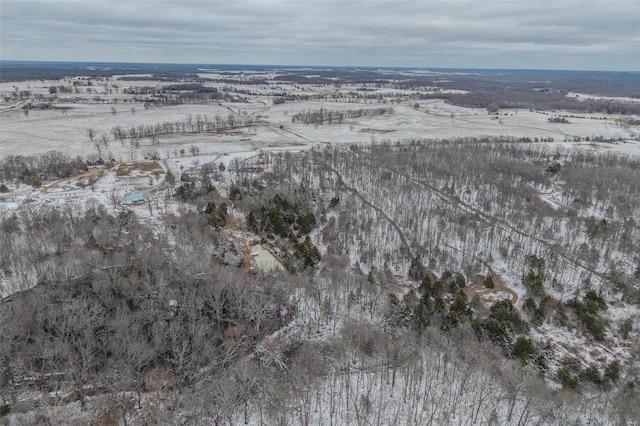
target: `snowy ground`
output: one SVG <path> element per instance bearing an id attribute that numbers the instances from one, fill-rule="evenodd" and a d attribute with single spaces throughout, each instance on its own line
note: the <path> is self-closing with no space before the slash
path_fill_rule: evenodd
<path id="1" fill-rule="evenodd" d="M 215 71 L 203 70 L 202 77 L 219 80 L 233 78 L 233 84 L 216 81 L 203 83 L 235 95 L 234 100 L 146 109 L 125 91 L 130 88 L 160 87 L 171 83 L 145 80 L 122 80 L 125 76 L 91 79 L 76 77 L 53 81 L 43 80 L 0 84 L 0 157 L 39 154 L 54 150 L 76 157 L 94 156 L 99 152 L 88 136 L 91 128 L 97 140 L 107 139 L 107 146 L 101 146 L 102 157 L 116 161 L 114 169 L 59 182 L 46 182 L 39 190 L 23 184 L 18 188 L 9 183 L 10 193 L 0 195 L 0 213 L 16 209 L 23 203 L 66 203 L 92 199 L 116 209 L 113 197 L 138 191 L 153 192 L 168 169 L 179 179 L 183 172 L 194 171 L 204 164 L 230 166 L 236 160 L 251 162 L 262 151 L 297 151 L 321 144 L 364 144 L 386 140 L 393 141 L 417 138 L 436 139 L 493 136 L 553 140 L 547 143 L 550 151 L 571 146 L 598 152 L 618 152 L 640 156 L 640 142 L 632 138 L 640 129 L 619 127 L 616 117 L 599 114 L 572 116 L 569 123 L 549 123 L 547 119 L 561 113 L 523 110 L 501 110 L 498 115 L 489 115 L 486 110 L 454 106 L 437 99 L 422 101 L 407 100 L 398 102 L 398 98 L 413 92 L 366 85 L 366 93 L 379 95 L 379 100 L 348 98 L 361 86 L 343 85 L 295 84 L 277 81 L 261 85 L 251 84 L 254 78 L 268 79 L 284 73 L 279 71 L 264 73 L 237 73 L 229 77 Z M 155 145 L 150 138 L 141 138 L 137 147 L 129 138 L 116 141 L 112 130 L 118 126 L 126 131 L 133 127 L 193 121 L 203 117 L 212 122 L 222 118 L 250 118 L 254 125 L 225 131 L 160 135 Z M 341 124 L 309 125 L 292 122 L 292 116 L 303 111 L 324 109 L 341 111 L 392 107 L 392 114 L 344 120 Z M 161 174 L 117 177 L 116 170 L 120 164 L 145 163 L 145 157 L 156 150 L 160 157 Z M 34 96 L 48 97 L 52 87 L 72 87 L 71 93 L 56 93 L 57 99 L 49 109 L 25 108 L 38 103 Z M 273 94 L 326 96 L 326 100 L 273 104 Z M 554 193 L 541 195 L 550 204 L 556 203 Z M 592 142 L 595 137 L 617 140 L 615 142 Z M 25 98 L 16 99 L 12 94 L 27 93 Z M 442 90 L 438 88 L 424 88 L 420 90 Z"/>
<path id="2" fill-rule="evenodd" d="M 167 156 L 179 146 L 193 144 L 200 145 L 202 152 L 224 153 L 230 150 L 269 148 L 273 145 L 306 145 L 325 142 L 340 143 L 364 143 L 382 139 L 433 138 L 504 136 L 552 139 L 556 142 L 573 141 L 575 137 L 630 139 L 637 129 L 623 129 L 616 124 L 616 117 L 599 114 L 585 114 L 569 119 L 570 123 L 548 123 L 548 119 L 555 114 L 518 110 L 503 110 L 497 115 L 490 115 L 483 109 L 464 108 L 446 104 L 443 100 L 409 101 L 399 104 L 393 103 L 385 95 L 410 93 L 405 90 L 377 89 L 372 92 L 383 96 L 382 102 L 370 100 L 357 102 L 307 101 L 274 105 L 269 95 L 275 93 L 300 94 L 333 94 L 337 91 L 331 86 L 278 84 L 261 86 L 251 85 L 235 85 L 226 89 L 250 91 L 255 95 L 242 94 L 236 102 L 198 104 L 146 109 L 140 104 L 131 103 L 132 97 L 121 92 L 128 87 L 159 86 L 159 81 L 120 81 L 114 78 L 110 81 L 100 81 L 91 86 L 77 87 L 82 93 L 58 94 L 58 102 L 50 109 L 31 109 L 27 115 L 18 102 L 0 102 L 1 155 L 27 155 L 55 150 L 63 151 L 73 156 L 90 154 L 94 149 L 86 133 L 92 128 L 98 138 L 105 134 L 111 141 L 109 151 L 115 159 L 123 159 L 138 156 L 151 146 L 151 140 L 141 140 L 141 147 L 137 149 L 113 140 L 112 130 L 117 126 L 127 129 L 142 125 L 148 126 L 168 122 L 183 122 L 201 116 L 209 118 L 235 116 L 251 117 L 263 125 L 232 134 L 220 135 L 198 134 L 160 137 L 160 145 L 154 147 Z M 394 107 L 394 114 L 348 120 L 341 124 L 317 125 L 292 124 L 291 118 L 294 114 L 311 109 L 340 110 L 382 107 Z M 69 83 L 62 81 L 0 83 L 0 94 L 5 96 L 15 91 L 27 90 L 45 96 L 50 86 Z M 640 146 L 620 144 L 608 148 L 640 155 Z M 343 94 L 353 88 L 345 87 L 339 93 Z M 221 89 L 226 85 L 207 83 Z M 113 93 L 113 86 L 118 86 L 118 93 Z M 92 102 L 97 95 L 101 102 Z M 75 100 L 93 103 L 79 103 Z"/>
<path id="3" fill-rule="evenodd" d="M 116 209 L 113 197 L 138 191 L 153 192 L 168 168 L 179 179 L 183 172 L 194 171 L 206 164 L 230 166 L 236 160 L 251 162 L 262 151 L 296 151 L 323 144 L 364 144 L 386 140 L 392 141 L 420 138 L 436 139 L 493 136 L 554 140 L 548 143 L 550 153 L 557 148 L 572 146 L 597 152 L 618 152 L 640 156 L 640 141 L 631 139 L 640 129 L 619 127 L 614 117 L 592 114 L 569 119 L 570 123 L 549 123 L 548 118 L 560 113 L 523 110 L 505 110 L 490 116 L 485 110 L 454 106 L 437 99 L 416 102 L 412 100 L 398 103 L 393 96 L 408 94 L 410 91 L 370 87 L 367 92 L 381 95 L 380 100 L 345 99 L 357 86 L 307 85 L 278 82 L 262 85 L 250 84 L 253 77 L 264 79 L 265 75 L 248 73 L 232 77 L 247 80 L 247 84 L 204 83 L 220 90 L 243 92 L 232 102 L 226 101 L 145 109 L 142 104 L 133 102 L 133 96 L 124 93 L 127 88 L 160 87 L 167 82 L 121 80 L 121 76 L 91 81 L 82 77 L 53 81 L 37 81 L 0 84 L 0 157 L 39 154 L 54 150 L 76 157 L 95 156 L 98 152 L 88 133 L 93 130 L 96 141 L 106 137 L 108 146 L 101 147 L 103 158 L 114 159 L 117 164 L 144 163 L 149 153 L 158 151 L 162 175 L 116 178 L 116 170 L 106 170 L 93 176 L 92 186 L 82 177 L 63 182 L 46 182 L 39 190 L 23 184 L 20 188 L 9 185 L 11 192 L 0 196 L 0 213 L 16 209 L 23 203 L 65 203 L 92 199 Z M 125 130 L 139 126 L 151 126 L 168 122 L 186 122 L 204 117 L 211 122 L 232 117 L 251 118 L 254 125 L 225 131 L 160 135 L 155 146 L 150 138 L 141 138 L 137 147 L 128 139 L 116 141 L 112 130 L 118 126 Z M 309 110 L 353 110 L 391 107 L 394 113 L 346 120 L 340 124 L 308 125 L 292 122 L 292 115 Z M 48 96 L 51 85 L 73 87 L 73 93 L 57 93 L 58 99 L 49 109 L 29 109 L 26 114 L 24 107 L 37 101 L 31 98 L 9 100 L 12 94 L 27 91 L 33 95 Z M 273 105 L 274 94 L 338 96 L 339 101 L 308 101 Z M 614 142 L 583 142 L 596 137 L 618 140 Z M 555 203 L 554 194 L 542 196 L 550 204 Z M 222 74 L 212 73 L 205 77 L 221 79 Z M 149 214 L 144 208 L 136 207 L 143 214 Z"/>

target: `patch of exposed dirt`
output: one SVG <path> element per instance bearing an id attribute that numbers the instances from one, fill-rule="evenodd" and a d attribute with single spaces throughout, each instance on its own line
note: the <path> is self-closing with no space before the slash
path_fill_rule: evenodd
<path id="1" fill-rule="evenodd" d="M 502 278 L 495 274 L 489 276 L 494 284 L 493 288 L 488 288 L 484 286 L 485 277 L 479 274 L 474 281 L 466 286 L 464 290 L 472 301 L 475 294 L 477 294 L 482 304 L 482 308 L 481 311 L 487 313 L 489 309 L 496 301 L 508 299 L 515 305 L 518 300 L 518 296 L 516 292 L 507 286 L 502 279 Z"/>
<path id="2" fill-rule="evenodd" d="M 95 168 L 91 168 L 86 172 L 79 175 L 69 177 L 57 180 L 48 185 L 44 186 L 42 191 L 45 193 L 55 190 L 60 189 L 63 184 L 69 182 L 77 181 L 78 182 L 86 179 L 96 181 L 103 177 L 106 173 L 106 169 L 101 167 L 97 167 Z"/>
<path id="3" fill-rule="evenodd" d="M 161 174 L 165 172 L 160 165 L 156 163 L 148 162 L 138 162 L 134 163 L 120 164 L 117 169 L 116 175 L 118 178 L 129 177 L 136 177 L 147 176 L 156 173 L 156 172 Z"/>
<path id="4" fill-rule="evenodd" d="M 243 255 L 244 259 L 241 267 L 247 270 L 251 270 L 255 263 L 253 259 L 251 247 L 260 241 L 259 236 L 244 230 L 244 221 L 239 217 L 234 214 L 232 203 L 227 203 L 228 211 L 227 222 L 224 229 L 230 231 L 232 240 L 238 247 L 242 247 Z"/>

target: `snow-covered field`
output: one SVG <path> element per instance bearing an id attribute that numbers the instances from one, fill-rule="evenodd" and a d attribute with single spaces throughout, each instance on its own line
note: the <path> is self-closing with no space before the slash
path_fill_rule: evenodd
<path id="1" fill-rule="evenodd" d="M 397 104 L 385 103 L 362 103 L 319 101 L 296 102 L 274 105 L 266 94 L 275 91 L 294 93 L 302 91 L 290 85 L 256 87 L 249 85 L 244 89 L 251 90 L 257 95 L 241 95 L 247 102 L 227 102 L 185 105 L 146 109 L 140 104 L 125 102 L 127 95 L 112 95 L 100 94 L 106 101 L 111 96 L 120 96 L 120 103 L 68 103 L 63 99 L 75 97 L 90 101 L 96 94 L 59 94 L 61 101 L 48 109 L 30 109 L 28 115 L 20 108 L 9 109 L 13 104 L 2 103 L 0 118 L 0 155 L 28 155 L 58 150 L 73 156 L 90 154 L 94 149 L 87 135 L 89 129 L 93 130 L 98 138 L 105 134 L 110 140 L 109 151 L 116 160 L 137 156 L 151 145 L 151 141 L 142 139 L 140 148 L 134 150 L 126 140 L 124 145 L 114 139 L 112 132 L 117 125 L 126 130 L 132 127 L 151 126 L 168 122 L 185 122 L 201 116 L 213 120 L 217 116 L 225 119 L 229 116 L 252 117 L 260 126 L 247 130 L 245 134 L 223 135 L 192 134 L 178 138 L 174 135 L 159 137 L 160 145 L 153 147 L 167 156 L 178 146 L 195 144 L 201 147 L 203 153 L 222 153 L 241 150 L 267 149 L 272 145 L 308 145 L 325 142 L 336 143 L 365 143 L 381 139 L 396 140 L 414 138 L 448 138 L 494 136 L 509 136 L 517 138 L 550 138 L 557 142 L 572 141 L 576 138 L 630 139 L 635 129 L 624 129 L 616 125 L 613 117 L 605 117 L 601 114 L 582 115 L 578 118 L 571 118 L 568 124 L 547 122 L 551 115 L 525 110 L 505 110 L 496 115 L 488 115 L 486 110 L 458 107 L 437 99 Z M 341 124 L 321 125 L 292 124 L 291 118 L 294 114 L 311 109 L 343 110 L 381 107 L 394 107 L 394 114 L 346 120 Z M 28 89 L 43 94 L 55 82 L 19 83 L 19 90 Z M 640 155 L 638 144 L 609 146 L 609 148 Z M 136 83 L 153 86 L 157 83 L 147 81 L 137 82 L 128 81 L 117 83 L 122 87 L 134 87 Z M 11 94 L 13 85 L 5 83 L 0 86 L 0 94 Z M 315 93 L 323 93 L 317 87 L 308 87 Z M 219 142 L 218 146 L 212 146 L 211 141 Z"/>

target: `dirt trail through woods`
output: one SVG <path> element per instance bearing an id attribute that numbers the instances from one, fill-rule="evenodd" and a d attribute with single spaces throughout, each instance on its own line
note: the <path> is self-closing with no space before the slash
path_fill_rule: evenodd
<path id="1" fill-rule="evenodd" d="M 553 253 L 570 263 L 606 281 L 608 278 L 605 274 L 594 269 L 571 257 L 553 243 L 538 237 L 529 234 L 521 230 L 515 226 L 497 217 L 491 215 L 442 191 L 425 181 L 415 178 L 388 165 L 374 160 L 363 155 L 363 163 L 373 166 L 391 171 L 428 189 L 436 194 L 446 203 L 456 206 L 461 210 L 475 215 L 498 229 L 517 234 L 521 236 L 540 243 Z M 398 224 L 380 208 L 369 201 L 356 189 L 348 186 L 340 173 L 334 168 L 327 164 L 327 167 L 337 176 L 340 185 L 360 199 L 366 204 L 381 214 L 390 225 L 396 230 L 407 253 L 411 259 L 416 259 L 404 233 Z M 288 130 L 284 130 L 288 132 L 311 142 L 313 141 Z M 486 262 L 482 261 L 488 268 L 492 272 L 491 267 Z"/>
<path id="2" fill-rule="evenodd" d="M 389 170 L 430 190 L 436 194 L 444 201 L 459 208 L 461 210 L 474 215 L 497 228 L 498 229 L 516 234 L 537 242 L 545 246 L 548 250 L 572 264 L 606 281 L 608 278 L 605 274 L 595 270 L 568 255 L 552 242 L 543 239 L 529 234 L 501 219 L 486 213 L 477 208 L 454 197 L 442 191 L 425 181 L 416 178 L 390 166 L 367 157 L 362 157 L 364 161 L 370 165 L 382 169 Z"/>
<path id="3" fill-rule="evenodd" d="M 365 204 L 378 212 L 396 231 L 407 253 L 411 260 L 415 259 L 414 255 L 403 231 L 398 224 L 381 209 L 366 199 L 357 189 L 347 186 L 341 174 L 336 169 L 330 168 L 337 177 L 339 185 L 361 200 Z M 481 297 L 488 294 L 495 294 L 503 292 L 509 293 L 511 297 L 511 301 L 514 305 L 518 300 L 518 294 L 506 285 L 503 279 L 497 275 L 493 274 L 491 276 L 494 284 L 494 288 L 485 288 L 481 282 L 479 286 L 469 287 L 469 293 L 478 293 Z M 482 260 L 478 258 L 488 268 L 491 272 L 491 266 Z M 431 272 L 428 272 L 434 281 L 437 279 Z M 451 246 L 451 249 L 459 250 Z"/>
<path id="4" fill-rule="evenodd" d="M 346 184 L 342 176 L 338 171 L 331 167 L 329 167 L 332 171 L 337 176 L 339 185 L 356 196 L 358 198 L 365 204 L 371 208 L 377 211 L 397 232 L 402 243 L 405 248 L 406 252 L 411 260 L 415 259 L 410 246 L 404 233 L 398 224 L 390 217 L 380 208 L 376 206 L 365 198 L 357 189 L 350 187 Z"/>

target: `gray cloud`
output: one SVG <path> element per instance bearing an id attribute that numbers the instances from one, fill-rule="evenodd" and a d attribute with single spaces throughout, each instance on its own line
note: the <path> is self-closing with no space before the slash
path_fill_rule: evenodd
<path id="1" fill-rule="evenodd" d="M 640 0 L 570 0 L 450 1 L 314 0 L 227 0 L 223 1 L 115 0 L 2 0 L 0 11 L 0 56 L 4 59 L 93 61 L 276 64 L 449 67 L 461 67 L 640 70 Z"/>

